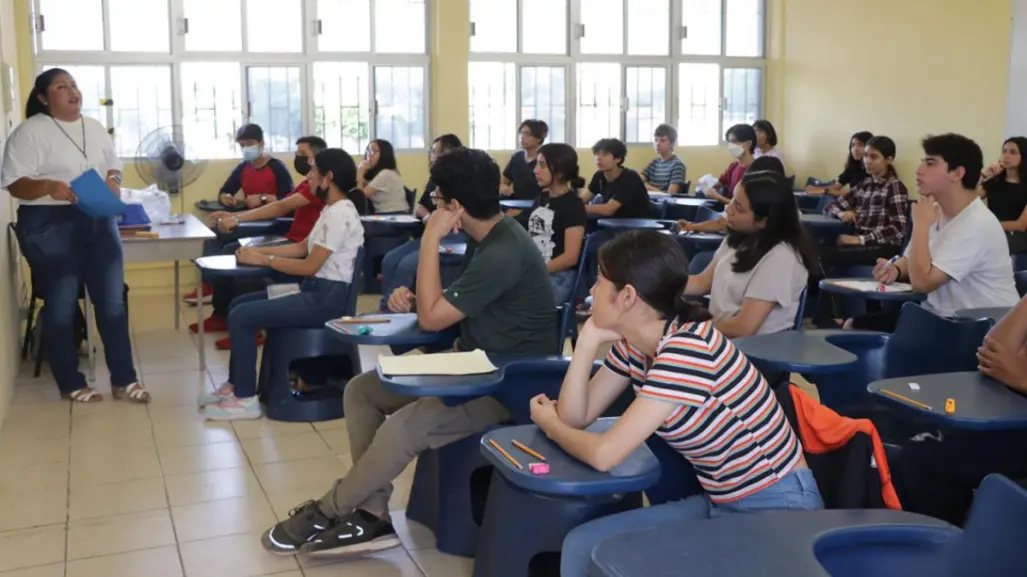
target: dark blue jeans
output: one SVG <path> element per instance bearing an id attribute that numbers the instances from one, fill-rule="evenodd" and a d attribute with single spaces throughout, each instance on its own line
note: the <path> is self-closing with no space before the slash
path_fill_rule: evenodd
<path id="1" fill-rule="evenodd" d="M 84 375 L 78 371 L 78 352 L 75 348 L 74 322 L 77 314 L 79 287 L 84 282 L 93 302 L 98 330 L 104 346 L 104 352 L 113 387 L 125 387 L 137 381 L 133 360 L 124 292 L 124 267 L 120 235 L 113 219 L 92 219 L 73 206 L 19 206 L 16 229 L 20 245 L 45 304 L 41 314 L 46 334 L 46 356 L 61 393 L 69 393 L 87 387 Z"/>
<path id="2" fill-rule="evenodd" d="M 240 398 L 253 397 L 256 393 L 256 373 L 257 351 L 256 334 L 258 330 L 278 328 L 320 328 L 327 321 L 343 315 L 349 298 L 350 284 L 315 277 L 304 280 L 301 285 L 301 293 L 272 300 L 268 299 L 266 290 L 238 296 L 232 301 L 228 317 L 229 333 L 231 344 L 229 382 L 233 384 L 236 397 Z"/>
<path id="3" fill-rule="evenodd" d="M 413 291 L 415 290 L 421 239 L 417 238 L 386 253 L 382 261 L 382 297 L 380 301 L 380 310 L 386 311 L 389 296 L 399 287 L 404 286 Z M 467 242 L 467 235 L 462 232 L 446 235 L 443 240 L 449 242 Z M 444 289 L 453 279 L 451 274 L 447 274 L 443 263 L 443 285 Z"/>

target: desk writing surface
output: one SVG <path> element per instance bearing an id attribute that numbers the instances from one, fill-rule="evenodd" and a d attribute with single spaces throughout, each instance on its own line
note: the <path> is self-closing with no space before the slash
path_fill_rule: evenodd
<path id="1" fill-rule="evenodd" d="M 983 430 L 1010 429 L 1027 429 L 1027 397 L 976 371 L 915 376 L 881 380 L 870 383 L 866 389 L 885 402 L 899 404 L 937 422 L 956 428 Z M 888 395 L 881 390 L 886 390 L 926 405 L 928 409 Z M 955 413 L 945 414 L 945 402 L 950 398 L 955 401 Z M 919 389 L 910 388 L 909 383 L 915 383 Z"/>
<path id="2" fill-rule="evenodd" d="M 159 233 L 159 238 L 147 238 L 128 235 L 122 237 L 123 242 L 133 242 L 152 243 L 156 241 L 186 241 L 205 240 L 215 238 L 215 233 L 192 214 L 181 215 L 185 221 L 181 224 L 161 224 L 153 223 L 149 231 Z"/>
<path id="3" fill-rule="evenodd" d="M 825 338 L 840 332 L 835 330 L 795 330 L 733 339 L 735 346 L 752 360 L 770 364 L 775 368 L 797 372 L 819 373 L 826 372 L 839 372 L 857 363 L 858 359 L 854 354 L 826 341 Z"/>
<path id="4" fill-rule="evenodd" d="M 121 236 L 125 263 L 159 262 L 188 260 L 202 256 L 203 244 L 205 240 L 215 238 L 215 233 L 192 214 L 184 214 L 182 224 L 153 224 L 149 231 L 160 235 L 155 238 L 138 237 L 131 235 Z"/>
<path id="5" fill-rule="evenodd" d="M 997 322 L 1003 318 L 1013 307 L 991 307 L 985 308 L 964 309 L 956 311 L 955 316 L 964 319 L 979 319 L 986 318 Z"/>

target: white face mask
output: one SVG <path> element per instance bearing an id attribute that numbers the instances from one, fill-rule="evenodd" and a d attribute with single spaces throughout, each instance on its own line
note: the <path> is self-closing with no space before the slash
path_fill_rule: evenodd
<path id="1" fill-rule="evenodd" d="M 729 154 L 732 158 L 737 159 L 741 157 L 744 153 L 744 149 L 739 145 L 735 143 L 728 143 L 727 149 Z"/>

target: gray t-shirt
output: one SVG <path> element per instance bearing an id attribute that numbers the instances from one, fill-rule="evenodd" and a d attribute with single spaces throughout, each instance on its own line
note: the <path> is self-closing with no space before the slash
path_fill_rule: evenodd
<path id="1" fill-rule="evenodd" d="M 494 226 L 480 243 L 469 240 L 460 276 L 444 291 L 444 298 L 467 317 L 460 323 L 461 335 L 459 345 L 461 350 L 481 349 L 489 353 L 512 353 L 546 355 L 555 354 L 557 341 L 557 315 L 550 277 L 540 252 L 524 228 L 514 218 L 506 217 Z"/>
<path id="2" fill-rule="evenodd" d="M 370 199 L 377 213 L 384 213 L 407 212 L 411 210 L 406 198 L 404 184 L 400 175 L 392 169 L 382 169 L 367 185 L 373 187 L 378 191 Z"/>
<path id="3" fill-rule="evenodd" d="M 710 297 L 710 310 L 715 322 L 734 316 L 740 311 L 745 299 L 754 299 L 775 303 L 773 308 L 756 334 L 775 333 L 791 329 L 794 325 L 800 302 L 801 294 L 807 283 L 808 273 L 800 257 L 790 245 L 782 242 L 773 247 L 750 271 L 739 273 L 732 271 L 736 258 L 736 252 L 725 240 L 714 254 L 711 265 L 715 267 Z"/>

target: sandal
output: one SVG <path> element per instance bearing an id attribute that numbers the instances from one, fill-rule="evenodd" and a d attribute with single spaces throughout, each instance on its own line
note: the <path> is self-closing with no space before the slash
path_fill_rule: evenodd
<path id="1" fill-rule="evenodd" d="M 144 389 L 140 383 L 136 382 L 124 387 L 112 387 L 112 395 L 114 399 L 119 400 L 125 399 L 137 403 L 148 403 L 151 399 L 150 393 Z"/>
<path id="2" fill-rule="evenodd" d="M 88 387 L 85 387 L 69 393 L 61 393 L 61 398 L 80 403 L 90 403 L 102 401 L 103 399 L 102 395 L 98 392 Z"/>

